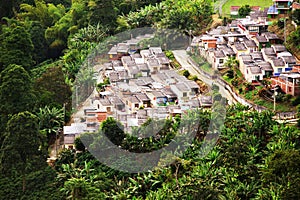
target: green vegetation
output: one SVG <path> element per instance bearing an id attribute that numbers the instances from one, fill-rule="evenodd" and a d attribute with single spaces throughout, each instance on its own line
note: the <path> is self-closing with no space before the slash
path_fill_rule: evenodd
<path id="1" fill-rule="evenodd" d="M 211 65 L 201 57 L 197 55 L 191 55 L 192 60 L 199 65 L 199 68 L 204 71 L 208 73 L 209 74 L 213 75 L 214 73 L 214 71 Z"/>
<path id="2" fill-rule="evenodd" d="M 222 15 L 225 16 L 230 16 L 230 7 L 233 6 L 243 6 L 247 5 L 252 6 L 259 6 L 263 9 L 271 6 L 272 4 L 273 6 L 273 1 L 271 0 L 262 1 L 258 0 L 249 1 L 231 0 L 229 0 L 223 5 L 222 10 Z"/>
<path id="3" fill-rule="evenodd" d="M 154 169 L 145 173 L 130 174 L 107 167 L 94 158 L 78 138 L 75 142 L 77 152 L 68 150 L 61 151 L 55 165 L 50 168 L 46 162 L 49 148 L 54 142 L 63 125 L 69 122 L 71 113 L 71 91 L 90 93 L 94 85 L 93 77 L 94 73 L 86 61 L 87 57 L 99 43 L 119 32 L 133 28 L 148 26 L 178 29 L 185 34 L 191 29 L 194 35 L 207 30 L 212 19 L 212 0 L 187 1 L 155 0 L 140 1 L 116 0 L 111 1 L 97 0 L 14 0 L 0 2 L 0 139 L 0 199 L 7 199 L 133 199 L 291 199 L 300 199 L 299 188 L 299 167 L 300 133 L 297 127 L 278 123 L 272 119 L 273 114 L 267 111 L 260 113 L 239 105 L 227 108 L 225 123 L 217 142 L 211 151 L 203 156 L 201 149 L 211 121 L 218 119 L 219 113 L 206 110 L 188 111 L 187 118 L 172 117 L 163 124 L 159 121 L 149 119 L 145 125 L 134 130 L 135 135 L 128 135 L 121 130 L 119 122 L 111 118 L 101 124 L 100 129 L 110 140 L 124 150 L 139 153 L 151 152 L 160 149 L 175 140 L 175 135 L 184 132 L 179 129 L 180 124 L 189 124 L 189 130 L 197 131 L 192 145 L 169 166 Z M 224 77 L 234 85 L 246 87 L 233 59 L 227 66 L 232 70 Z M 90 149 L 96 147 L 103 138 L 96 133 L 85 133 L 81 137 L 93 138 Z M 211 66 L 202 60 L 195 60 L 204 71 L 213 72 Z M 151 130 L 163 125 L 161 130 L 148 138 L 149 123 L 153 123 Z M 250 5 L 272 4 L 268 1 L 244 2 Z M 299 40 L 297 31 L 290 35 L 288 42 Z M 122 162 L 115 164 L 132 166 L 126 157 Z M 213 93 L 214 100 L 224 101 L 221 95 Z M 253 100 L 259 92 L 245 93 Z M 108 48 L 104 45 L 98 48 L 98 55 Z M 100 90 L 109 83 L 109 79 L 105 79 L 103 84 L 99 85 Z M 294 105 L 299 104 L 299 98 L 289 100 Z M 185 72 L 187 77 L 196 81 L 198 78 Z M 175 59 L 171 52 L 167 52 L 169 59 Z M 85 96 L 80 96 L 79 102 L 84 100 Z M 96 61 L 88 60 L 92 66 Z M 223 106 L 218 103 L 215 108 Z M 179 66 L 173 61 L 175 68 Z M 82 84 L 79 89 L 76 84 Z"/>
<path id="4" fill-rule="evenodd" d="M 68 150 L 62 151 L 55 166 L 57 177 L 56 181 L 52 180 L 52 192 L 47 199 L 73 199 L 159 199 L 163 198 L 170 199 L 259 199 L 263 198 L 270 199 L 274 198 L 299 199 L 299 186 L 300 142 L 300 132 L 296 127 L 279 124 L 272 119 L 273 114 L 267 111 L 260 113 L 253 111 L 249 111 L 249 108 L 240 105 L 236 105 L 227 109 L 224 127 L 217 144 L 207 155 L 201 156 L 201 148 L 203 136 L 206 132 L 212 115 L 208 111 L 200 110 L 197 115 L 200 123 L 199 132 L 191 147 L 183 155 L 179 157 L 169 166 L 155 169 L 150 172 L 131 174 L 112 169 L 98 162 L 89 152 L 82 148 L 82 144 L 77 140 L 76 147 L 82 151 L 78 153 Z M 103 123 L 101 127 L 107 135 L 114 138 L 114 142 L 121 145 L 123 149 L 128 149 L 133 152 L 145 152 L 159 148 L 172 139 L 180 121 L 180 117 L 164 124 L 164 128 L 156 136 L 138 140 L 137 137 L 127 135 L 115 129 L 119 129 L 115 120 L 110 119 Z M 80 137 L 94 137 L 97 143 L 102 140 L 96 139 L 102 135 L 95 133 L 87 133 Z M 136 130 L 138 134 L 142 135 L 148 131 L 146 126 Z M 19 198 L 18 194 L 10 193 L 7 198 Z M 121 166 L 129 162 L 125 159 L 117 164 Z M 11 185 L 5 186 L 6 190 L 16 186 Z M 37 193 L 40 197 L 49 191 Z M 20 179 L 15 179 L 16 185 L 20 184 Z M 48 185 L 51 176 L 45 181 Z M 53 174 L 49 170 L 44 173 Z M 160 122 L 154 123 L 155 128 Z"/>

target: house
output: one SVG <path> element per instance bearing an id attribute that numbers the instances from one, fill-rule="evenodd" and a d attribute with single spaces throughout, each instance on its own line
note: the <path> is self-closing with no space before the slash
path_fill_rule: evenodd
<path id="1" fill-rule="evenodd" d="M 213 101 L 212 96 L 206 96 L 202 95 L 199 97 L 200 107 L 207 108 L 208 108 L 212 107 Z"/>
<path id="2" fill-rule="evenodd" d="M 258 51 L 256 52 L 254 52 L 250 53 L 250 54 L 252 58 L 255 62 L 259 62 L 264 60 L 262 53 L 263 52 Z"/>
<path id="3" fill-rule="evenodd" d="M 89 107 L 91 108 L 86 108 L 85 107 L 84 112 L 86 123 L 95 123 L 96 126 L 97 124 L 98 123 L 99 123 L 105 120 L 106 120 L 107 116 L 107 111 L 105 110 L 101 110 L 97 109 L 94 107 Z"/>
<path id="4" fill-rule="evenodd" d="M 112 107 L 118 111 L 125 111 L 125 104 L 119 97 L 115 96 L 110 96 L 112 97 L 108 97 L 108 98 L 112 105 Z"/>
<path id="5" fill-rule="evenodd" d="M 112 105 L 108 98 L 98 98 L 94 99 L 92 104 L 97 110 L 104 111 L 109 114 L 113 113 L 112 112 Z"/>
<path id="6" fill-rule="evenodd" d="M 134 112 L 139 109 L 140 105 L 140 102 L 138 98 L 134 96 L 129 96 L 127 97 L 126 98 L 126 104 L 128 107 L 130 111 Z"/>
<path id="7" fill-rule="evenodd" d="M 163 93 L 160 91 L 154 91 L 156 90 L 149 92 L 146 93 L 149 98 L 150 98 L 151 102 L 152 105 L 156 107 L 159 106 L 165 106 L 168 100 L 167 96 Z"/>
<path id="8" fill-rule="evenodd" d="M 268 48 L 262 48 L 261 50 L 263 57 L 265 61 L 269 61 L 270 62 L 273 58 L 277 58 L 275 57 L 277 56 L 275 50 L 274 52 L 274 48 L 270 47 L 266 47 Z"/>
<path id="9" fill-rule="evenodd" d="M 273 69 L 273 75 L 276 76 L 280 75 L 280 73 L 282 73 L 284 71 L 285 65 L 284 61 L 280 58 L 272 58 L 270 62 Z"/>
<path id="10" fill-rule="evenodd" d="M 268 18 L 275 18 L 279 13 L 277 8 L 275 4 L 274 4 L 268 8 L 267 12 Z"/>
<path id="11" fill-rule="evenodd" d="M 237 60 L 238 59 L 240 55 L 245 55 L 250 53 L 250 51 L 246 46 L 244 43 L 240 42 L 235 42 L 233 46 L 232 44 L 232 49 L 233 49 L 237 56 Z"/>
<path id="12" fill-rule="evenodd" d="M 182 111 L 180 107 L 181 106 L 175 105 L 170 105 L 172 106 L 168 106 L 168 109 L 171 117 L 181 117 L 182 113 Z"/>
<path id="13" fill-rule="evenodd" d="M 136 65 L 139 70 L 140 71 L 142 76 L 147 77 L 151 76 L 150 75 L 150 68 L 149 68 L 147 63 L 141 63 L 143 64 L 138 64 Z"/>
<path id="14" fill-rule="evenodd" d="M 191 99 L 192 95 L 193 96 L 195 95 L 191 94 L 191 90 L 184 82 L 180 82 L 172 85 L 170 85 L 171 90 L 177 95 L 179 102 L 179 103 L 184 102 L 185 102 Z"/>
<path id="15" fill-rule="evenodd" d="M 259 19 L 254 19 L 250 17 L 252 16 L 246 16 L 246 18 L 238 19 L 238 26 L 241 33 L 246 34 L 251 36 L 255 36 L 258 34 L 260 34 L 267 31 L 268 25 L 267 21 L 266 20 L 262 18 L 260 20 L 262 21 L 256 21 Z"/>
<path id="16" fill-rule="evenodd" d="M 255 40 L 249 39 L 244 39 L 243 42 L 248 50 L 249 50 L 250 53 L 257 51 L 258 51 L 258 48 L 255 42 L 253 41 Z"/>
<path id="17" fill-rule="evenodd" d="M 238 15 L 238 11 L 240 7 L 241 6 L 231 6 L 230 9 L 230 13 L 231 17 L 235 18 L 238 17 L 239 13 Z"/>
<path id="18" fill-rule="evenodd" d="M 190 91 L 190 95 L 193 96 L 199 94 L 200 90 L 200 88 L 198 84 L 194 81 L 190 80 L 186 80 L 188 81 L 182 82 L 189 87 Z"/>
<path id="19" fill-rule="evenodd" d="M 274 87 L 277 85 L 281 88 L 281 90 L 287 94 L 290 94 L 294 96 L 299 96 L 300 94 L 300 73 L 298 72 L 292 72 L 288 73 L 283 73 L 276 77 L 271 78 L 271 82 Z"/>
<path id="20" fill-rule="evenodd" d="M 176 104 L 178 103 L 178 99 L 176 94 L 172 91 L 170 87 L 164 87 L 161 91 L 166 95 L 168 104 Z"/>
<path id="21" fill-rule="evenodd" d="M 278 14 L 281 16 L 286 16 L 289 12 L 293 2 L 293 0 L 273 0 L 274 4 L 278 11 Z"/>
<path id="22" fill-rule="evenodd" d="M 258 45 L 258 50 L 261 50 L 263 48 L 269 47 L 271 46 L 269 42 L 265 36 L 261 35 L 256 35 L 254 38 L 254 42 L 255 40 L 257 47 Z"/>
<path id="23" fill-rule="evenodd" d="M 200 38 L 201 40 L 200 46 L 204 48 L 206 50 L 212 48 L 216 48 L 217 46 L 217 38 L 207 35 L 204 35 Z"/>
<path id="24" fill-rule="evenodd" d="M 287 51 L 286 47 L 282 44 L 274 44 L 270 46 L 274 49 L 274 50 L 277 56 L 278 56 L 278 53 L 285 52 Z"/>
<path id="25" fill-rule="evenodd" d="M 260 67 L 262 72 L 263 78 L 271 77 L 273 73 L 273 69 L 270 63 L 265 61 L 261 61 L 263 62 L 258 62 L 257 65 L 258 66 Z"/>
<path id="26" fill-rule="evenodd" d="M 110 61 L 111 60 L 117 60 L 121 58 L 123 56 L 128 55 L 129 50 L 130 48 L 129 49 L 129 44 L 123 43 L 117 43 L 119 44 L 115 45 L 112 47 L 111 48 L 108 53 Z"/>
<path id="27" fill-rule="evenodd" d="M 227 44 L 225 45 L 218 45 L 217 48 L 218 50 L 222 50 L 224 54 L 228 57 L 230 57 L 234 56 L 235 58 L 236 54 L 231 47 L 230 48 Z"/>
<path id="28" fill-rule="evenodd" d="M 213 63 L 212 67 L 216 69 L 219 69 L 224 67 L 224 63 L 226 62 L 227 58 L 227 57 L 224 52 L 225 51 L 219 50 L 218 49 L 212 52 L 214 53 L 213 56 L 214 56 L 213 59 Z"/>
<path id="29" fill-rule="evenodd" d="M 149 67 L 151 73 L 158 73 L 156 72 L 160 71 L 160 66 L 161 66 L 158 60 L 156 59 L 158 58 L 148 58 L 146 62 Z"/>
<path id="30" fill-rule="evenodd" d="M 246 74 L 247 70 L 246 72 L 246 66 L 247 66 L 254 63 L 254 61 L 251 56 L 252 55 L 241 55 L 239 58 L 239 69 L 243 75 Z"/>
<path id="31" fill-rule="evenodd" d="M 249 65 L 247 66 L 246 67 L 246 74 L 244 74 L 246 80 L 253 85 L 257 85 L 261 84 L 258 82 L 261 81 L 263 78 L 263 76 L 261 68 L 258 66 L 253 65 Z"/>
<path id="32" fill-rule="evenodd" d="M 127 66 L 129 63 L 133 64 L 131 63 L 135 64 L 135 62 L 132 58 L 131 56 L 122 56 L 121 59 L 122 64 L 125 68 L 125 70 Z"/>
<path id="33" fill-rule="evenodd" d="M 108 77 L 109 77 L 110 84 L 111 83 L 115 83 L 120 81 L 119 77 L 119 73 L 115 71 L 111 71 L 113 72 L 110 72 Z"/>
<path id="34" fill-rule="evenodd" d="M 143 106 L 145 108 L 151 107 L 151 101 L 149 97 L 144 93 L 137 93 L 136 95 L 135 93 L 135 97 L 139 100 L 141 106 Z"/>
<path id="35" fill-rule="evenodd" d="M 168 70 L 169 68 L 170 62 L 169 60 L 164 53 L 157 53 L 155 54 L 158 61 L 160 65 L 160 69 L 158 70 Z"/>
<path id="36" fill-rule="evenodd" d="M 261 35 L 266 37 L 266 38 L 269 42 L 271 45 L 278 44 L 280 44 L 282 41 L 275 33 L 267 32 L 263 33 Z"/>
<path id="37" fill-rule="evenodd" d="M 142 74 L 139 69 L 135 64 L 131 64 L 133 65 L 128 65 L 127 70 L 129 79 L 130 78 L 139 78 L 137 77 L 142 76 Z"/>
<path id="38" fill-rule="evenodd" d="M 164 53 L 163 52 L 161 47 L 150 47 L 149 50 L 152 55 L 156 55 Z"/>
<path id="39" fill-rule="evenodd" d="M 141 57 L 145 60 L 147 60 L 148 59 L 150 55 L 152 55 L 149 49 L 144 49 L 146 50 L 141 50 L 140 53 Z"/>
<path id="40" fill-rule="evenodd" d="M 283 71 L 291 71 L 293 67 L 296 63 L 296 60 L 294 56 L 289 52 L 280 52 L 282 53 L 278 53 L 277 56 L 277 57 L 282 59 L 284 61 L 285 65 L 285 70 Z"/>
<path id="41" fill-rule="evenodd" d="M 83 134 L 87 128 L 86 124 L 82 123 L 72 123 L 71 126 L 65 126 L 63 127 L 64 139 L 64 148 L 69 149 L 73 149 L 74 147 L 75 138 L 79 136 L 82 132 Z"/>

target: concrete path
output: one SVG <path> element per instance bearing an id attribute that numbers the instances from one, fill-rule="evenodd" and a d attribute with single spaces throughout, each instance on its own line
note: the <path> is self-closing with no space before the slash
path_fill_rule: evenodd
<path id="1" fill-rule="evenodd" d="M 199 71 L 192 66 L 188 61 L 189 56 L 185 50 L 174 50 L 173 53 L 175 58 L 182 67 L 187 70 L 192 74 L 195 75 L 206 84 L 211 87 L 212 85 L 213 84 L 218 86 L 219 88 L 219 93 L 228 100 L 228 103 L 229 105 L 237 103 L 237 102 L 232 96 L 229 92 L 229 91 L 224 88 L 220 83 L 215 80 L 209 78 L 204 75 Z"/>

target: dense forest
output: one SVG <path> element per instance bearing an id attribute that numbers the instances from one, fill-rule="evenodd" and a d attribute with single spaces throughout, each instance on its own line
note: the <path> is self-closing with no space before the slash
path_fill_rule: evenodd
<path id="1" fill-rule="evenodd" d="M 177 0 L 115 0 L 109 1 L 97 0 L 3 0 L 0 3 L 0 146 L 0 199 L 300 199 L 300 132 L 296 126 L 280 124 L 272 119 L 273 114 L 267 111 L 260 113 L 239 105 L 227 107 L 225 123 L 217 143 L 207 155 L 202 156 L 203 139 L 207 132 L 210 120 L 215 119 L 214 114 L 206 110 L 199 110 L 191 116 L 200 121 L 195 139 L 186 152 L 170 165 L 142 173 L 127 173 L 108 167 L 97 160 L 83 145 L 80 139 L 76 139 L 76 151 L 65 150 L 60 153 L 54 167 L 50 167 L 46 162 L 49 152 L 49 146 L 54 142 L 57 133 L 63 125 L 69 122 L 72 112 L 71 98 L 75 78 L 82 64 L 95 47 L 106 38 L 126 30 L 148 26 L 159 28 L 177 29 L 187 34 L 190 30 L 194 35 L 206 31 L 212 20 L 213 0 Z M 141 141 L 120 131 L 115 120 L 109 118 L 101 126 L 101 130 L 116 144 L 129 151 L 139 153 L 153 151 L 171 142 L 178 131 L 179 119 L 168 120 L 155 138 L 148 138 Z M 85 134 L 81 137 L 92 137 L 101 140 L 97 135 Z M 221 99 L 216 94 L 214 99 Z"/>

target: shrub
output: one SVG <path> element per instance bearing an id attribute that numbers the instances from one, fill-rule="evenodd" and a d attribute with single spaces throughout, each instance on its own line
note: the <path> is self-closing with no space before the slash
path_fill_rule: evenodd
<path id="1" fill-rule="evenodd" d="M 190 74 L 188 70 L 184 70 L 183 75 L 184 76 L 187 78 L 191 75 Z"/>
<path id="2" fill-rule="evenodd" d="M 292 105 L 295 106 L 299 105 L 300 103 L 300 96 L 296 97 L 291 100 Z"/>

